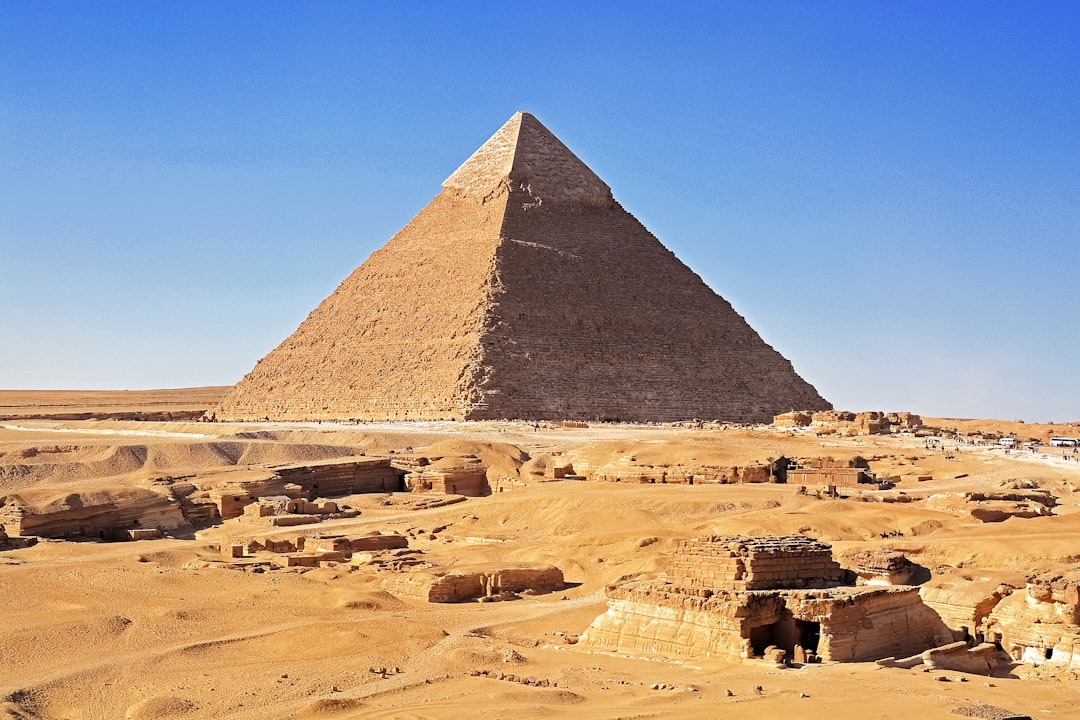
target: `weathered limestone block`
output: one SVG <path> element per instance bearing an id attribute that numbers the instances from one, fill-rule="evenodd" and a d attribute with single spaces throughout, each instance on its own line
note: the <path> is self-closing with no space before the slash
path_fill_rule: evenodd
<path id="1" fill-rule="evenodd" d="M 408 548 L 408 539 L 402 535 L 390 534 L 371 533 L 366 535 L 349 537 L 349 540 L 351 552 L 361 552 L 386 550 L 404 548 Z"/>
<path id="2" fill-rule="evenodd" d="M 932 670 L 946 670 L 985 675 L 989 673 L 1000 664 L 998 656 L 1000 652 L 992 643 L 984 643 L 971 647 L 965 642 L 961 641 L 926 650 L 921 653 L 922 662 Z"/>
<path id="3" fill-rule="evenodd" d="M 389 458 L 349 457 L 330 460 L 313 462 L 309 461 L 270 467 L 283 482 L 296 484 L 302 489 L 306 499 L 311 500 L 320 497 L 336 497 L 354 494 L 369 493 L 394 492 L 402 489 L 401 479 L 404 471 L 393 467 Z"/>
<path id="4" fill-rule="evenodd" d="M 857 553 L 849 558 L 848 565 L 858 577 L 858 585 L 907 585 L 915 572 L 915 566 L 902 552 L 891 550 L 868 550 Z"/>
<path id="5" fill-rule="evenodd" d="M 579 645 L 600 650 L 648 655 L 657 654 L 672 657 L 746 657 L 745 639 L 740 634 L 739 604 L 734 597 L 720 596 L 704 599 L 670 593 L 645 585 L 608 592 L 612 601 L 607 611 L 596 619 L 579 640 Z M 756 617 L 779 618 L 781 606 L 777 604 L 771 607 L 757 607 L 755 612 Z"/>
<path id="6" fill-rule="evenodd" d="M 811 424 L 813 416 L 812 412 L 798 411 L 792 411 L 774 416 L 772 424 L 776 427 L 805 427 Z"/>
<path id="7" fill-rule="evenodd" d="M 277 564 L 283 567 L 318 567 L 321 559 L 319 555 L 302 553 L 289 553 L 287 554 L 275 555 L 274 560 Z"/>
<path id="8" fill-rule="evenodd" d="M 823 659 L 837 661 L 869 661 L 891 656 L 906 656 L 952 640 L 952 634 L 936 614 L 922 603 L 917 588 L 900 586 L 883 588 L 840 589 L 832 591 L 827 599 L 813 599 L 814 593 L 792 593 L 787 596 L 787 608 L 797 620 L 821 623 L 821 642 L 817 651 Z"/>
<path id="9" fill-rule="evenodd" d="M 287 527 L 310 524 L 318 523 L 322 521 L 322 517 L 318 515 L 304 514 L 294 514 L 290 515 L 280 515 L 270 517 L 270 525 L 277 527 Z"/>
<path id="10" fill-rule="evenodd" d="M 950 632 L 920 600 L 916 588 L 846 588 L 823 591 L 755 591 L 722 593 L 706 598 L 689 596 L 647 584 L 608 589 L 612 602 L 607 612 L 596 619 L 580 640 L 585 647 L 636 654 L 658 654 L 674 657 L 748 657 L 761 654 L 767 645 L 782 647 L 792 656 L 803 632 L 810 651 L 829 661 L 863 661 L 910 654 L 952 639 Z"/>
<path id="11" fill-rule="evenodd" d="M 1003 585 L 996 580 L 986 581 L 959 581 L 937 580 L 920 587 L 920 594 L 927 606 L 934 610 L 952 632 L 955 640 L 968 640 L 974 638 L 980 638 L 988 616 L 1001 600 L 1012 592 L 1013 588 Z"/>
<path id="12" fill-rule="evenodd" d="M 926 499 L 926 508 L 956 514 L 968 514 L 973 518 L 982 522 L 1001 522 L 1011 517 L 1028 518 L 1052 515 L 1052 508 L 1056 500 L 1047 493 L 1036 492 L 1032 493 L 937 493 Z"/>

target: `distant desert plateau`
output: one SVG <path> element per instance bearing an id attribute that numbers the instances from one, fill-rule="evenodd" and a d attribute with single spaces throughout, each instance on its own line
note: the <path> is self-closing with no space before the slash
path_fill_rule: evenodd
<path id="1" fill-rule="evenodd" d="M 1080 454 L 1060 438 L 1080 438 L 1080 425 L 923 418 L 905 413 L 792 413 L 767 426 L 693 421 L 658 425 L 567 422 L 228 423 L 199 421 L 230 388 L 127 392 L 0 391 L 0 717 L 28 719 L 301 718 L 784 718 L 1080 718 Z"/>

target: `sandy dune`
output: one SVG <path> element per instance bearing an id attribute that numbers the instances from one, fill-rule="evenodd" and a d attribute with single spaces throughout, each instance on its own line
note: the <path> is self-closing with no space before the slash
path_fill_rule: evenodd
<path id="1" fill-rule="evenodd" d="M 997 583 L 1036 572 L 1080 569 L 1080 463 L 1048 450 L 1005 454 L 989 447 L 927 448 L 925 439 L 908 436 L 834 438 L 769 428 L 691 429 L 612 426 L 569 428 L 506 423 L 431 423 L 341 426 L 328 423 L 251 425 L 25 420 L 0 430 L 0 495 L 59 495 L 85 489 L 148 488 L 162 475 L 422 448 L 481 457 L 503 492 L 431 509 L 414 509 L 407 496 L 359 495 L 341 499 L 361 514 L 320 523 L 321 533 L 398 532 L 431 564 L 549 563 L 563 570 L 567 589 L 508 602 L 437 604 L 387 594 L 376 568 L 343 564 L 255 572 L 230 567 L 219 548 L 254 538 L 295 538 L 299 528 L 255 527 L 237 518 L 200 530 L 193 537 L 117 543 L 46 540 L 0 554 L 0 718 L 221 718 L 692 717 L 942 717 L 961 707 L 992 706 L 1043 718 L 1076 718 L 1080 691 L 1075 671 L 1012 664 L 991 677 L 836 663 L 781 670 L 758 661 L 616 656 L 591 652 L 573 642 L 607 606 L 604 587 L 627 575 L 655 576 L 680 540 L 706 534 L 805 534 L 832 544 L 838 560 L 867 547 L 900 549 L 940 581 Z M 893 491 L 915 496 L 999 488 L 1016 480 L 1050 491 L 1058 501 L 1052 515 L 984 524 L 963 513 L 930 509 L 925 501 L 889 503 L 817 498 L 784 484 L 649 484 L 579 481 L 548 482 L 521 469 L 530 458 L 591 468 L 607 463 L 747 465 L 780 457 L 866 457 L 875 471 L 905 477 Z M 1023 437 L 1065 433 L 1061 427 L 1021 426 Z M 546 688 L 497 678 L 501 675 L 548 681 Z M 94 397 L 69 399 L 69 407 L 103 404 Z M 32 396 L 0 400 L 30 408 Z M 993 430 L 992 422 L 965 425 Z"/>

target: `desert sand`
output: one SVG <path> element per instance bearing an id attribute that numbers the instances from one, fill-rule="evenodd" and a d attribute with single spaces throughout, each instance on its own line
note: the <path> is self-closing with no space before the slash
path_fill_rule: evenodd
<path id="1" fill-rule="evenodd" d="M 166 482 L 215 482 L 287 463 L 323 461 L 334 457 L 473 456 L 483 464 L 492 493 L 440 505 L 431 493 L 361 493 L 332 499 L 358 513 L 299 527 L 264 525 L 243 516 L 169 530 L 159 539 L 112 543 L 85 537 L 55 537 L 0 552 L 0 716 L 15 718 L 595 718 L 771 717 L 888 718 L 1028 715 L 1041 718 L 1078 718 L 1077 668 L 1059 663 L 1003 662 L 990 675 L 837 661 L 783 668 L 762 660 L 599 652 L 577 640 L 610 605 L 604 589 L 624 577 L 658 577 L 680 541 L 705 535 L 805 535 L 829 544 L 841 565 L 861 550 L 896 549 L 930 572 L 923 587 L 955 587 L 957 602 L 1003 582 L 1022 594 L 1026 577 L 1080 570 L 1080 462 L 1059 447 L 1001 448 L 905 434 L 845 436 L 766 426 L 538 425 L 505 422 L 321 423 L 222 423 L 42 418 L 81 411 L 109 418 L 126 411 L 210 408 L 225 388 L 164 393 L 0 393 L 0 496 L 45 509 L 101 496 L 123 503 L 127 492 L 161 492 Z M 227 549 L 242 543 L 287 540 L 306 534 L 358 536 L 373 532 L 403 536 L 423 569 L 548 564 L 563 571 L 564 589 L 488 602 L 433 603 L 388 592 L 383 583 L 392 568 L 352 561 L 326 561 L 314 567 L 282 567 L 256 552 L 237 563 Z M 820 497 L 793 484 L 601 482 L 605 467 L 752 466 L 779 458 L 865 458 L 875 475 L 900 479 L 892 490 L 841 488 L 840 497 Z M 1056 500 L 1049 514 L 983 523 L 958 494 L 1016 488 L 1044 491 Z M 1016 434 L 1021 440 L 1080 434 L 1080 425 L 1046 425 L 923 418 L 927 427 Z M 557 480 L 546 468 L 571 464 L 581 480 Z M 908 502 L 868 502 L 873 495 L 900 495 Z"/>

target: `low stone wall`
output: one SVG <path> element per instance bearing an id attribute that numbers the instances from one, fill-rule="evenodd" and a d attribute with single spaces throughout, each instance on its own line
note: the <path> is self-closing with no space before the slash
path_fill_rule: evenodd
<path id="1" fill-rule="evenodd" d="M 792 484 L 813 485 L 827 484 L 839 487 L 856 487 L 860 485 L 874 483 L 873 479 L 864 469 L 855 468 L 834 467 L 836 468 L 799 468 L 787 471 L 787 481 Z"/>

